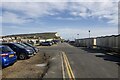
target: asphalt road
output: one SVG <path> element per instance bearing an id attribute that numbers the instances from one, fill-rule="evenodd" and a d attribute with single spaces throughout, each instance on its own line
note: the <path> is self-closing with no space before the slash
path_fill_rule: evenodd
<path id="1" fill-rule="evenodd" d="M 62 51 L 66 53 L 64 54 L 66 54 L 69 61 L 71 67 L 74 74 L 75 78 L 118 78 L 119 75 L 118 70 L 119 72 L 118 67 L 119 67 L 118 64 L 120 62 L 120 58 L 110 55 L 106 54 L 107 52 L 101 50 L 97 50 L 82 48 L 74 47 L 66 43 L 59 43 L 58 45 L 54 45 L 50 47 L 41 47 L 40 50 L 47 51 L 55 51 L 53 50 L 58 51 Z M 57 74 L 57 71 L 56 72 Z"/>

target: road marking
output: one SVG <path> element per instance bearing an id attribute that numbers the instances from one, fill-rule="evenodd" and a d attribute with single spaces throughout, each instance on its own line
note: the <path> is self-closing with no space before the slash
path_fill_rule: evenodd
<path id="1" fill-rule="evenodd" d="M 62 65 L 62 69 L 63 79 L 65 80 L 65 71 L 64 67 L 63 56 L 61 54 Z"/>
<path id="2" fill-rule="evenodd" d="M 64 56 L 63 54 L 63 56 L 64 60 L 67 71 L 69 78 L 72 79 L 72 77 L 69 70 L 67 62 Z"/>
<path id="3" fill-rule="evenodd" d="M 63 52 L 62 51 L 64 61 L 67 71 L 68 75 L 70 79 L 71 80 L 75 80 L 75 76 L 74 75 L 71 67 L 67 57 L 65 53 Z"/>
<path id="4" fill-rule="evenodd" d="M 69 68 L 72 76 L 73 80 L 75 80 L 75 75 L 74 77 L 73 71 L 68 60 L 67 56 L 65 55 L 67 62 Z"/>

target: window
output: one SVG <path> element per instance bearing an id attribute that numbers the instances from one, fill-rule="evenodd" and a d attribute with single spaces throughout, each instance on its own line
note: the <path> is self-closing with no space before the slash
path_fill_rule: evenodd
<path id="1" fill-rule="evenodd" d="M 6 46 L 4 47 L 2 47 L 2 52 L 4 53 L 14 51 L 12 49 Z M 1 49 L 0 48 L 0 50 L 1 50 Z"/>

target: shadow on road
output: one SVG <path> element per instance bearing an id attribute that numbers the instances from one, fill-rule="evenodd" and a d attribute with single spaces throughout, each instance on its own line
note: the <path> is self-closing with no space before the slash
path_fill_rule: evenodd
<path id="1" fill-rule="evenodd" d="M 97 49 L 89 48 L 79 48 L 85 51 L 87 51 L 87 53 L 91 53 L 95 55 L 97 57 L 99 57 L 107 61 L 109 61 L 116 62 L 120 67 L 120 55 L 114 54 L 113 55 L 111 51 L 111 53 L 104 50 L 99 49 L 95 48 Z"/>
<path id="2" fill-rule="evenodd" d="M 95 49 L 91 48 L 80 47 L 80 49 L 81 49 L 88 52 L 89 53 L 102 53 L 106 54 L 107 52 L 105 50 L 101 50 L 96 48 Z"/>

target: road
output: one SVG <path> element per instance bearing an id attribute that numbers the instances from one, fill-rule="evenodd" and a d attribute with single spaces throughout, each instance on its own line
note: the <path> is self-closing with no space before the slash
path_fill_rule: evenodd
<path id="1" fill-rule="evenodd" d="M 73 73 L 75 78 L 112 78 L 111 80 L 113 80 L 113 78 L 119 78 L 118 77 L 118 67 L 119 67 L 117 63 L 119 63 L 120 62 L 120 58 L 106 54 L 106 52 L 101 50 L 97 50 L 82 48 L 74 47 L 66 43 L 59 43 L 58 45 L 54 45 L 50 47 L 41 47 L 40 50 L 43 51 L 49 51 L 47 52 L 53 51 L 57 53 L 57 50 L 59 54 L 63 52 L 64 52 L 66 56 L 68 59 L 68 61 L 70 65 L 72 72 Z M 58 72 L 56 69 L 55 73 L 56 72 L 55 74 L 59 73 Z M 60 76 L 58 77 L 63 77 L 61 76 Z M 62 75 L 62 70 L 61 73 Z M 66 75 L 66 70 L 65 73 Z M 54 65 L 56 65 L 55 63 Z M 57 62 L 57 59 L 56 60 Z"/>

